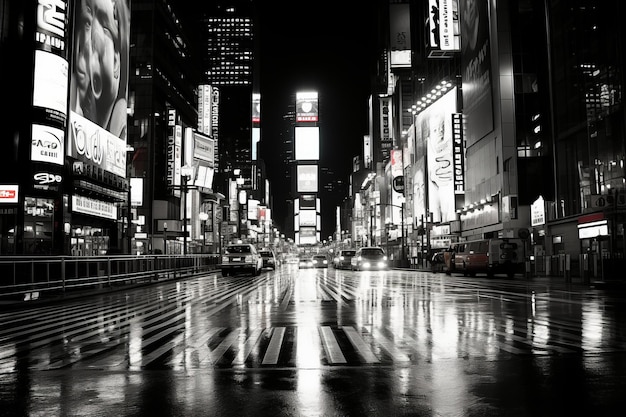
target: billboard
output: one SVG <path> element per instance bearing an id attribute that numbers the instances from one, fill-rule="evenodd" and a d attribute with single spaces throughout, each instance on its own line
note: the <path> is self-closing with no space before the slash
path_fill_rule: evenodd
<path id="1" fill-rule="evenodd" d="M 458 51 L 460 48 L 460 28 L 458 16 L 458 0 L 429 0 L 429 30 L 430 34 L 429 43 L 432 48 L 437 48 L 443 51 Z"/>
<path id="2" fill-rule="evenodd" d="M 317 214 L 316 210 L 313 210 L 309 209 L 307 210 L 300 210 L 298 215 L 299 217 L 299 225 L 300 227 L 305 226 L 317 226 Z"/>
<path id="3" fill-rule="evenodd" d="M 457 108 L 456 98 L 457 92 L 456 88 L 453 88 L 416 116 L 417 141 L 423 146 L 417 146 L 426 152 L 426 176 L 428 181 L 424 184 L 427 188 L 428 198 L 428 207 L 434 222 L 447 222 L 455 219 L 454 154 L 453 156 L 454 142 L 452 118 Z"/>
<path id="4" fill-rule="evenodd" d="M 317 165 L 297 165 L 297 192 L 302 193 L 314 193 L 318 192 L 318 172 Z"/>
<path id="5" fill-rule="evenodd" d="M 461 55 L 463 110 L 465 129 L 466 146 L 470 146 L 493 130 L 493 115 L 491 65 L 491 50 L 488 0 L 461 0 L 460 5 L 461 27 Z"/>
<path id="6" fill-rule="evenodd" d="M 101 2 L 99 9 L 93 8 L 90 0 L 77 0 L 74 11 L 73 38 L 74 45 L 70 77 L 68 148 L 68 155 L 84 162 L 96 165 L 106 171 L 125 177 L 126 173 L 127 97 L 129 69 L 130 9 L 129 0 L 119 0 L 115 2 Z"/>
<path id="7" fill-rule="evenodd" d="M 410 7 L 408 3 L 395 3 L 389 5 L 389 18 L 391 61 L 391 68 L 410 68 L 411 64 L 411 54 Z"/>
<path id="8" fill-rule="evenodd" d="M 252 121 L 255 125 L 256 124 L 260 123 L 261 111 L 261 95 L 257 93 L 253 93 L 252 96 L 252 106 L 251 113 Z"/>
<path id="9" fill-rule="evenodd" d="M 311 127 L 295 126 L 295 160 L 319 160 L 320 153 L 319 150 L 319 127 Z"/>
<path id="10" fill-rule="evenodd" d="M 318 96 L 317 92 L 296 92 L 296 122 L 316 122 L 319 120 L 318 101 Z"/>

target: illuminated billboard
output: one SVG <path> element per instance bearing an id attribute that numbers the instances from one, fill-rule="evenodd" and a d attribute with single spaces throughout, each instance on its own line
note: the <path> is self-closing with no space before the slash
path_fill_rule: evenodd
<path id="1" fill-rule="evenodd" d="M 428 180 L 425 184 L 428 189 L 428 204 L 429 210 L 432 214 L 434 222 L 445 222 L 454 220 L 456 211 L 455 204 L 454 161 L 454 140 L 452 119 L 457 110 L 456 95 L 456 88 L 453 88 L 423 111 L 418 114 L 416 120 L 418 149 L 426 150 L 427 168 L 426 176 Z M 418 195 L 422 195 L 422 190 L 413 190 L 418 191 Z M 419 177 L 414 180 L 421 182 Z"/>
<path id="2" fill-rule="evenodd" d="M 318 240 L 317 236 L 318 234 L 315 227 L 301 227 L 297 236 L 298 240 L 298 244 L 303 245 L 312 245 L 317 244 Z"/>
<path id="3" fill-rule="evenodd" d="M 296 122 L 316 122 L 319 120 L 318 103 L 318 96 L 317 92 L 296 92 Z"/>
<path id="4" fill-rule="evenodd" d="M 295 160 L 319 160 L 319 127 L 297 127 L 295 129 Z"/>
<path id="5" fill-rule="evenodd" d="M 308 209 L 310 210 L 300 210 L 299 215 L 299 226 L 317 226 L 317 215 L 316 210 L 312 210 Z"/>
<path id="6" fill-rule="evenodd" d="M 443 51 L 456 51 L 460 50 L 460 26 L 458 16 L 458 0 L 429 0 L 429 29 L 430 37 L 429 42 L 431 47 L 439 49 Z"/>
<path id="7" fill-rule="evenodd" d="M 251 111 L 252 121 L 254 123 L 260 123 L 261 111 L 261 98 L 260 94 L 256 93 L 255 92 L 252 96 L 252 107 Z"/>
<path id="8" fill-rule="evenodd" d="M 410 8 L 408 3 L 395 3 L 389 5 L 389 24 L 390 36 L 391 68 L 410 68 L 411 64 L 411 41 Z"/>
<path id="9" fill-rule="evenodd" d="M 318 192 L 318 165 L 298 165 L 296 175 L 297 173 L 297 192 L 302 193 L 314 193 Z"/>
<path id="10" fill-rule="evenodd" d="M 74 12 L 73 52 L 70 78 L 68 146 L 67 155 L 123 177 L 126 177 L 127 95 L 129 70 L 130 0 L 118 0 L 114 2 L 102 2 L 99 12 L 94 14 L 90 0 L 77 0 Z"/>
<path id="11" fill-rule="evenodd" d="M 493 115 L 491 65 L 491 50 L 488 0 L 460 1 L 461 33 L 461 55 L 463 107 L 466 146 L 470 146 L 493 130 Z"/>

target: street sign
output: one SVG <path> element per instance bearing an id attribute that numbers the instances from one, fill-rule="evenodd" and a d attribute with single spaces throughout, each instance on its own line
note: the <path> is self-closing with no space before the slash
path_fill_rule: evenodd
<path id="1" fill-rule="evenodd" d="M 394 178 L 393 179 L 392 186 L 395 191 L 404 195 L 404 177 L 402 176 L 398 176 Z"/>

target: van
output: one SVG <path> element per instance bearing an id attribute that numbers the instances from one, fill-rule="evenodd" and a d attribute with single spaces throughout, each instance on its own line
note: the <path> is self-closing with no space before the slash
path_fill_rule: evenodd
<path id="1" fill-rule="evenodd" d="M 446 269 L 446 273 L 459 272 L 466 276 L 474 276 L 478 273 L 485 273 L 490 277 L 496 274 L 505 274 L 509 277 L 512 278 L 516 272 L 523 272 L 523 242 L 521 239 L 509 238 L 495 238 L 461 242 L 452 244 L 449 265 Z"/>

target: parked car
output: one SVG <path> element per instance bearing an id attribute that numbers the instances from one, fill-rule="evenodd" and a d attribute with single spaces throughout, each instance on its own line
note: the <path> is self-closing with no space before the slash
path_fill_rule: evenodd
<path id="1" fill-rule="evenodd" d="M 362 247 L 357 250 L 351 261 L 351 270 L 387 270 L 388 266 L 387 257 L 384 251 L 381 247 Z"/>
<path id="2" fill-rule="evenodd" d="M 312 256 L 311 261 L 313 265 L 314 268 L 328 268 L 328 259 L 326 255 L 316 255 Z"/>
<path id="3" fill-rule="evenodd" d="M 351 261 L 353 257 L 357 254 L 355 249 L 344 249 L 339 251 L 337 255 L 333 261 L 333 266 L 338 269 L 351 269 Z"/>
<path id="4" fill-rule="evenodd" d="M 263 263 L 261 256 L 254 245 L 250 244 L 230 244 L 225 246 L 221 264 L 221 271 L 223 276 L 233 275 L 239 273 L 248 273 L 254 276 L 260 275 Z"/>
<path id="5" fill-rule="evenodd" d="M 312 259 L 308 256 L 304 256 L 306 257 L 300 257 L 298 262 L 299 268 L 299 269 L 303 269 L 312 268 L 313 266 Z"/>
<path id="6" fill-rule="evenodd" d="M 262 259 L 262 267 L 265 268 L 270 268 L 273 270 L 275 270 L 277 264 L 277 260 L 275 255 L 273 251 L 270 249 L 263 249 L 259 251 Z"/>
<path id="7" fill-rule="evenodd" d="M 523 240 L 516 238 L 493 238 L 479 240 L 459 242 L 452 245 L 453 254 L 450 272 L 459 272 L 466 276 L 474 276 L 478 273 L 485 273 L 490 277 L 496 274 L 505 274 L 511 279 L 517 272 L 523 272 L 523 258 L 522 253 L 524 245 Z"/>

